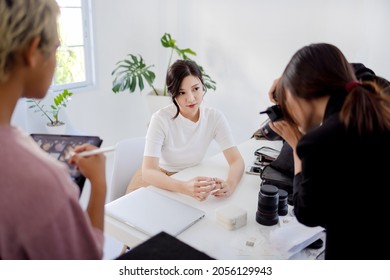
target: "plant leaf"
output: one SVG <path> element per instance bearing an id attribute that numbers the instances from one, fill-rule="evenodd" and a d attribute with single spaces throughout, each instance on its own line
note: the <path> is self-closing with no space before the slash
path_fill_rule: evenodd
<path id="1" fill-rule="evenodd" d="M 130 92 L 134 92 L 135 90 L 137 79 L 136 77 L 138 76 L 132 76 L 130 80 L 130 86 L 129 88 Z"/>
<path id="2" fill-rule="evenodd" d="M 112 75 L 115 75 L 112 88 L 113 92 L 117 93 L 128 89 L 131 93 L 134 92 L 137 86 L 137 82 L 141 92 L 144 88 L 144 83 L 143 78 L 144 76 L 147 82 L 150 86 L 154 83 L 155 74 L 148 68 L 154 67 L 154 65 L 147 66 L 144 61 L 141 55 L 136 56 L 132 54 L 128 54 L 126 59 L 117 63 L 119 65 L 112 71 Z"/>
<path id="3" fill-rule="evenodd" d="M 138 79 L 138 84 L 141 91 L 144 89 L 144 85 L 143 78 L 141 74 L 139 74 L 137 75 Z"/>
<path id="4" fill-rule="evenodd" d="M 168 48 L 174 48 L 175 46 L 176 40 L 172 39 L 171 35 L 169 33 L 165 33 L 162 37 L 161 40 L 161 44 L 162 42 L 163 47 Z"/>

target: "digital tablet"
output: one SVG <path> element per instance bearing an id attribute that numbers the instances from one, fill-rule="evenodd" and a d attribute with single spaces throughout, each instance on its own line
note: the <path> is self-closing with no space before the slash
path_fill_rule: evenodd
<path id="1" fill-rule="evenodd" d="M 71 177 L 74 182 L 79 186 L 81 194 L 86 178 L 73 166 L 69 165 L 67 159 L 70 153 L 76 146 L 81 145 L 87 143 L 100 147 L 103 141 L 100 137 L 96 136 L 74 135 L 67 135 L 45 134 L 31 134 L 31 136 L 38 144 L 41 148 L 55 158 L 67 164 L 70 170 Z"/>

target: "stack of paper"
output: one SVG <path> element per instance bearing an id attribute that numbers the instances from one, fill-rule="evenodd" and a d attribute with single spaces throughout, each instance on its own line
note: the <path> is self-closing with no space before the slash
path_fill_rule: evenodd
<path id="1" fill-rule="evenodd" d="M 283 257 L 287 259 L 299 252 L 309 245 L 318 239 L 324 236 L 324 229 L 321 227 L 308 227 L 300 223 L 293 217 L 284 217 L 280 222 L 280 227 L 273 230 L 270 234 L 270 242 L 272 243 L 273 247 L 277 249 Z"/>

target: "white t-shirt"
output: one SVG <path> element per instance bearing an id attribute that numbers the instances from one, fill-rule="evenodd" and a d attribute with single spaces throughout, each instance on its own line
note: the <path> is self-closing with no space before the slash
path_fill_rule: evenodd
<path id="1" fill-rule="evenodd" d="M 171 172 L 177 172 L 189 167 L 199 164 L 203 159 L 212 140 L 216 140 L 222 151 L 235 146 L 235 142 L 233 138 L 229 124 L 223 114 L 215 108 L 200 107 L 200 119 L 195 123 L 185 118 L 180 114 L 173 120 L 177 110 L 174 104 L 170 105 L 161 109 L 153 114 L 151 120 L 146 137 L 146 143 L 144 153 L 145 156 L 157 157 L 160 159 L 159 163 L 161 168 Z"/>

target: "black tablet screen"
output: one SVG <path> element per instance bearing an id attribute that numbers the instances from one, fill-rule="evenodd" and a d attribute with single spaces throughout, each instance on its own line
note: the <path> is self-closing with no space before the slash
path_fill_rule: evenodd
<path id="1" fill-rule="evenodd" d="M 79 186 L 81 194 L 86 178 L 73 166 L 69 165 L 67 159 L 70 153 L 76 146 L 81 145 L 87 143 L 100 147 L 102 143 L 102 139 L 97 136 L 71 135 L 40 134 L 31 134 L 31 136 L 38 144 L 41 148 L 55 158 L 67 164 L 70 170 L 71 177 L 75 183 Z"/>

